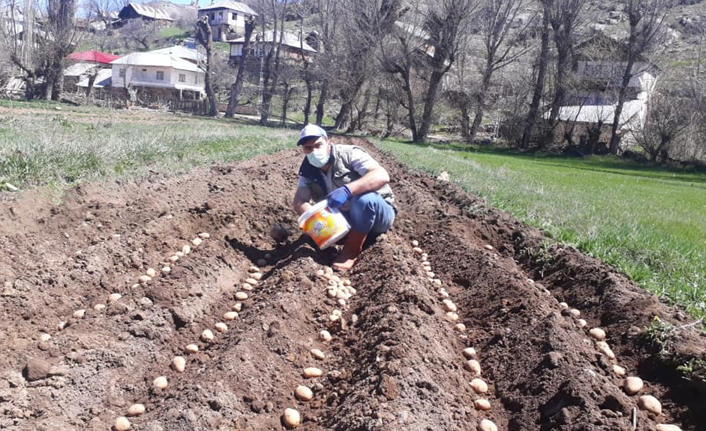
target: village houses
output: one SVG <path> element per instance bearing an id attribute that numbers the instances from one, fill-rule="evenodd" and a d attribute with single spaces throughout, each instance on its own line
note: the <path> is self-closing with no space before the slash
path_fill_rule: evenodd
<path id="1" fill-rule="evenodd" d="M 246 20 L 259 16 L 256 12 L 246 4 L 229 0 L 222 0 L 207 6 L 201 7 L 198 12 L 198 18 L 201 19 L 206 15 L 212 30 L 212 36 L 214 41 L 228 41 L 244 34 L 245 24 Z"/>
<path id="2" fill-rule="evenodd" d="M 619 92 L 627 62 L 627 47 L 622 43 L 604 35 L 596 35 L 578 46 L 576 59 L 573 66 L 574 72 L 579 80 L 566 99 L 566 106 L 561 107 L 559 114 L 561 132 L 556 134 L 557 139 L 564 140 L 568 130 L 573 141 L 583 143 L 593 134 L 599 142 L 609 142 Z M 650 97 L 655 88 L 661 70 L 643 56 L 634 63 L 632 75 L 627 86 L 627 95 L 620 118 L 619 129 L 625 143 L 629 144 L 631 137 L 630 132 L 638 130 L 643 127 L 649 105 Z"/>

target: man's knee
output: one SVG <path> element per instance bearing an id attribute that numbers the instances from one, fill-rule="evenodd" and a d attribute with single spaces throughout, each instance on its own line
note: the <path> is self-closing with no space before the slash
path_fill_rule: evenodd
<path id="1" fill-rule="evenodd" d="M 387 210 L 392 211 L 390 207 L 378 193 L 373 192 L 369 192 L 362 195 L 355 196 L 351 201 L 350 218 L 351 225 L 353 229 L 367 232 L 374 228 L 385 230 L 389 229 L 395 215 L 386 215 Z"/>

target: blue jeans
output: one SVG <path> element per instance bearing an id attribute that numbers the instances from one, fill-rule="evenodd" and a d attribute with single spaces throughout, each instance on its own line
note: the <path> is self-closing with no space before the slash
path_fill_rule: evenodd
<path id="1" fill-rule="evenodd" d="M 391 228 L 394 222 L 395 214 L 393 207 L 389 204 L 376 192 L 368 192 L 361 195 L 353 196 L 350 201 L 350 207 L 349 211 L 343 213 L 351 226 L 352 230 L 373 234 L 380 234 L 385 232 Z"/>

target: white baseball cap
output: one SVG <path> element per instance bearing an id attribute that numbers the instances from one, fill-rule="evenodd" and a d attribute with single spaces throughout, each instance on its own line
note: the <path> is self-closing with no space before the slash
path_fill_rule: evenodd
<path id="1" fill-rule="evenodd" d="M 299 142 L 298 140 L 297 146 L 302 145 L 307 139 L 315 137 L 324 137 L 328 138 L 326 131 L 320 127 L 314 124 L 308 124 L 303 128 L 301 132 Z"/>

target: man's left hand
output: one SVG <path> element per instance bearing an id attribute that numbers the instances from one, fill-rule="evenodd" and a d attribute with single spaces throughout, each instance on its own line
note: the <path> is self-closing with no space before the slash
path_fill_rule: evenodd
<path id="1" fill-rule="evenodd" d="M 341 207 L 351 198 L 352 194 L 348 186 L 343 186 L 332 191 L 327 197 L 327 204 L 330 209 L 337 209 Z"/>

